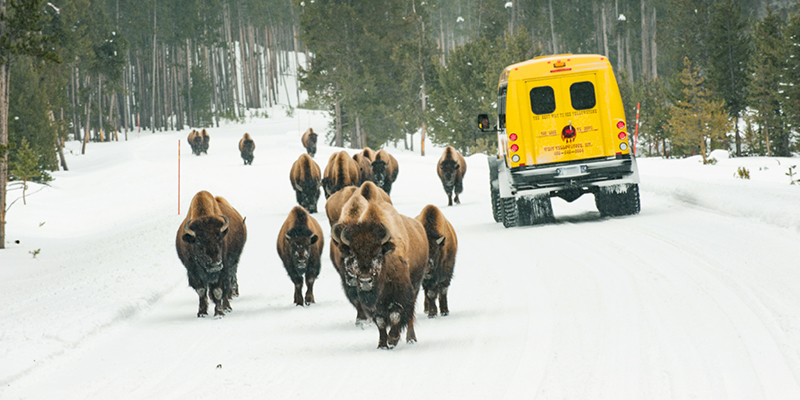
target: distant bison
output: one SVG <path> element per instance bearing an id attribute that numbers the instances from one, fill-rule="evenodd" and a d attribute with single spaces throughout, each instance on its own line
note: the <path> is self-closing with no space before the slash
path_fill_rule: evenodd
<path id="1" fill-rule="evenodd" d="M 332 154 L 325 168 L 322 181 L 322 185 L 325 192 L 326 199 L 338 191 L 348 186 L 357 186 L 359 182 L 358 167 L 355 161 L 349 155 L 345 150 Z"/>
<path id="2" fill-rule="evenodd" d="M 210 142 L 210 137 L 206 129 L 204 127 L 200 133 L 202 140 L 201 144 L 200 149 L 203 153 L 207 154 Z"/>
<path id="3" fill-rule="evenodd" d="M 357 153 L 352 157 L 358 166 L 358 177 L 359 175 L 358 183 L 360 184 L 372 180 L 372 168 L 371 163 L 373 162 L 362 153 Z"/>
<path id="4" fill-rule="evenodd" d="M 358 187 L 352 186 L 347 187 L 337 192 L 328 199 L 325 206 L 327 215 L 331 226 L 338 222 L 343 206 L 353 195 L 357 194 L 363 197 L 368 201 L 378 200 L 387 202 L 392 205 L 391 197 L 372 182 L 368 181 Z"/>
<path id="5" fill-rule="evenodd" d="M 308 154 L 301 154 L 292 166 L 290 173 L 290 181 L 295 191 L 298 204 L 303 207 L 311 213 L 316 213 L 320 190 L 321 175 L 319 167 Z"/>
<path id="6" fill-rule="evenodd" d="M 245 165 L 252 165 L 254 154 L 255 144 L 251 137 L 249 133 L 245 133 L 243 137 L 239 143 L 239 149 L 243 160 Z"/>
<path id="7" fill-rule="evenodd" d="M 428 260 L 428 247 L 423 225 L 414 219 L 401 215 L 387 202 L 376 200 L 367 202 L 366 208 L 355 220 L 346 205 L 339 221 L 331 230 L 331 236 L 341 255 L 341 268 L 345 275 L 345 290 L 348 295 L 355 291 L 360 309 L 375 322 L 379 331 L 379 348 L 392 348 L 398 343 L 402 329 L 407 328 L 406 340 L 410 343 L 416 341 L 414 326 L 414 309 L 417 296 Z M 354 195 L 350 201 L 361 197 Z"/>
<path id="8" fill-rule="evenodd" d="M 465 160 L 461 154 L 452 146 L 447 146 L 437 164 L 437 172 L 439 177 L 448 196 L 448 206 L 452 206 L 454 201 L 460 204 L 459 195 L 463 190 L 463 178 L 467 168 Z M 455 198 L 453 198 L 453 192 L 455 192 Z"/>
<path id="9" fill-rule="evenodd" d="M 230 301 L 234 295 L 238 295 L 237 274 L 238 264 L 247 236 L 247 232 L 243 217 L 222 197 L 213 197 L 208 191 L 199 191 L 192 200 L 187 215 L 177 232 L 176 245 L 178 256 L 186 268 L 190 286 L 197 292 L 199 299 L 198 317 L 206 316 L 208 305 L 207 296 L 211 297 L 215 304 L 215 316 L 222 317 L 226 311 L 231 311 Z"/>
<path id="10" fill-rule="evenodd" d="M 324 245 L 323 234 L 320 226 L 315 219 L 308 214 L 302 207 L 296 206 L 290 212 L 279 233 L 277 241 L 277 251 L 290 278 L 295 285 L 294 298 L 294 303 L 298 306 L 308 305 L 314 303 L 313 285 L 321 270 L 321 255 Z M 303 280 L 304 276 L 307 290 L 304 298 L 302 295 Z"/>
<path id="11" fill-rule="evenodd" d="M 395 158 L 385 150 L 381 149 L 375 155 L 372 164 L 372 180 L 382 189 L 388 194 L 390 195 L 393 183 L 397 178 L 399 171 L 399 166 Z"/>
<path id="12" fill-rule="evenodd" d="M 200 155 L 202 151 L 202 135 L 196 130 L 192 130 L 188 136 L 187 140 L 190 145 L 193 154 Z"/>
<path id="13" fill-rule="evenodd" d="M 424 308 L 430 318 L 437 316 L 436 300 L 438 296 L 442 316 L 449 315 L 447 296 L 448 289 L 453 275 L 456 254 L 458 245 L 455 231 L 439 209 L 432 205 L 427 205 L 416 218 L 424 226 L 428 242 L 428 266 L 422 284 L 425 293 Z"/>
<path id="14" fill-rule="evenodd" d="M 318 135 L 314 132 L 312 128 L 309 128 L 302 136 L 301 141 L 303 146 L 311 157 L 314 157 L 317 149 L 317 141 Z"/>

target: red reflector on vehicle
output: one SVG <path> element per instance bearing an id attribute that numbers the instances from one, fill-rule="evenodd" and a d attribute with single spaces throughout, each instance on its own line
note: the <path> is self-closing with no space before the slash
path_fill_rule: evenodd
<path id="1" fill-rule="evenodd" d="M 619 132 L 618 136 L 620 140 L 624 140 L 626 137 L 626 133 L 624 132 Z"/>
<path id="2" fill-rule="evenodd" d="M 518 137 L 515 133 L 511 133 L 509 136 L 509 140 L 514 141 L 515 141 L 519 138 Z"/>
<path id="3" fill-rule="evenodd" d="M 625 126 L 625 122 L 623 121 L 619 121 L 616 126 L 617 126 L 618 129 L 623 129 Z"/>
<path id="4" fill-rule="evenodd" d="M 511 151 L 516 152 L 519 150 L 519 146 L 516 144 L 514 144 L 510 147 Z"/>
<path id="5" fill-rule="evenodd" d="M 519 166 L 524 166 L 527 164 L 525 163 L 519 163 Z"/>
<path id="6" fill-rule="evenodd" d="M 558 69 L 552 70 L 549 72 L 553 73 L 558 72 L 571 71 L 571 68 L 561 68 L 563 69 Z"/>

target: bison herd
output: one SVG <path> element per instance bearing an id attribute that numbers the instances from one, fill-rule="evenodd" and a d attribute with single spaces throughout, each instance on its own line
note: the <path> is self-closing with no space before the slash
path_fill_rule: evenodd
<path id="1" fill-rule="evenodd" d="M 323 172 L 315 161 L 317 134 L 309 128 L 302 136 L 301 142 L 305 150 L 290 167 L 290 180 L 298 205 L 290 211 L 278 233 L 277 252 L 294 287 L 294 305 L 305 306 L 315 303 L 313 286 L 320 273 L 324 243 L 323 231 L 314 216 L 321 188 L 326 198 L 325 211 L 330 227 L 329 256 L 338 275 L 345 295 L 356 311 L 356 324 L 363 326 L 372 322 L 377 326 L 379 334 L 378 348 L 393 348 L 399 341 L 403 329 L 408 343 L 417 342 L 414 327 L 415 304 L 420 288 L 424 291 L 424 311 L 430 317 L 449 315 L 447 294 L 453 274 L 458 244 L 455 230 L 439 208 L 429 204 L 414 218 L 400 214 L 395 208 L 390 195 L 399 171 L 398 161 L 388 151 L 365 148 L 352 156 L 346 151 L 333 152 Z M 198 317 L 208 316 L 208 297 L 215 303 L 214 317 L 221 317 L 232 310 L 231 300 L 238 295 L 237 267 L 247 236 L 246 220 L 223 198 L 201 190 L 193 198 L 186 216 L 178 229 L 176 241 L 177 254 L 187 271 L 189 284 L 199 296 Z M 448 207 L 458 202 L 466 167 L 465 160 L 454 147 L 448 146 L 437 163 L 437 172 L 448 198 Z M 208 131 L 191 131 L 188 139 L 194 154 L 207 153 L 209 141 Z M 238 144 L 245 165 L 252 165 L 255 142 L 247 132 Z"/>

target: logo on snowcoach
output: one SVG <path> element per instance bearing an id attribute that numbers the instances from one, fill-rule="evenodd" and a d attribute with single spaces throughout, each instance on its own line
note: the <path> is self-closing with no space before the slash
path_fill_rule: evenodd
<path id="1" fill-rule="evenodd" d="M 565 142 L 570 143 L 575 141 L 577 132 L 575 128 L 572 126 L 571 121 L 570 121 L 569 125 L 565 126 L 562 130 L 561 137 Z"/>

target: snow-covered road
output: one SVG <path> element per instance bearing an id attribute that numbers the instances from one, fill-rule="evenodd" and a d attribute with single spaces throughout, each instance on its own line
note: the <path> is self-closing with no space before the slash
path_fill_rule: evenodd
<path id="1" fill-rule="evenodd" d="M 640 159 L 642 214 L 623 218 L 600 218 L 590 194 L 570 203 L 554 198 L 555 224 L 506 230 L 491 217 L 485 156 L 471 156 L 461 204 L 450 208 L 434 170 L 441 149 L 430 149 L 427 158 L 391 147 L 401 169 L 391 195 L 398 211 L 413 218 L 427 203 L 439 206 L 456 229 L 460 244 L 450 296 L 451 315 L 428 320 L 417 301 L 417 344 L 402 343 L 390 351 L 376 350 L 378 335 L 373 325 L 362 331 L 354 325 L 355 311 L 345 298 L 327 254 L 329 226 L 323 212 L 315 215 L 327 237 L 322 273 L 315 288 L 316 304 L 303 308 L 292 305 L 293 287 L 278 259 L 275 244 L 280 226 L 296 200 L 288 180 L 289 167 L 302 151 L 298 134 L 309 125 L 322 132 L 326 118 L 298 110 L 298 118 L 273 118 L 212 129 L 209 155 L 193 156 L 184 141 L 188 132 L 144 134 L 127 142 L 91 144 L 85 156 L 69 155 L 71 172 L 58 172 L 52 186 L 28 197 L 28 205 L 15 204 L 9 212 L 7 250 L 0 251 L 0 288 L 4 297 L 0 323 L 0 399 L 196 399 L 200 398 L 361 399 L 371 398 L 514 399 L 799 399 L 800 391 L 800 190 L 781 178 L 792 159 L 720 159 L 716 166 L 702 166 L 694 160 Z M 177 142 L 181 139 L 181 208 L 201 189 L 227 198 L 247 219 L 249 237 L 239 266 L 240 297 L 233 301 L 234 312 L 222 319 L 196 319 L 197 298 L 174 251 L 174 237 L 183 216 L 178 215 Z M 243 166 L 235 146 L 245 131 L 253 136 L 257 145 L 253 166 Z M 753 181 L 735 180 L 731 174 L 740 164 L 752 169 Z M 323 167 L 334 149 L 323 145 L 314 159 Z"/>

